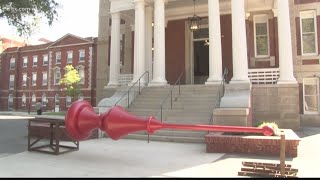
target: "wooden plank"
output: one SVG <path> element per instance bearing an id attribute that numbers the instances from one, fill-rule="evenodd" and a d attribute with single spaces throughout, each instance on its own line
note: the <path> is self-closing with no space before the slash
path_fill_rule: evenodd
<path id="1" fill-rule="evenodd" d="M 291 178 L 296 178 L 296 176 L 294 175 L 289 175 L 281 176 L 281 174 L 272 173 L 268 173 L 264 174 L 265 173 L 250 172 L 245 172 L 239 171 L 238 174 L 240 176 L 255 176 L 270 177 L 284 177 L 288 178 L 293 177 Z"/>
<path id="2" fill-rule="evenodd" d="M 241 167 L 241 171 L 255 172 L 266 173 L 280 173 L 280 169 L 263 169 L 257 168 L 259 169 L 247 168 L 243 167 L 242 169 Z M 288 169 L 290 168 L 286 169 L 286 173 L 284 174 L 295 174 L 299 171 L 296 169 Z"/>
<path id="3" fill-rule="evenodd" d="M 272 163 L 267 163 L 251 162 L 242 162 L 242 165 L 253 167 L 255 166 L 258 167 L 280 167 L 280 164 Z M 291 165 L 289 164 L 285 164 L 285 167 L 291 167 Z"/>

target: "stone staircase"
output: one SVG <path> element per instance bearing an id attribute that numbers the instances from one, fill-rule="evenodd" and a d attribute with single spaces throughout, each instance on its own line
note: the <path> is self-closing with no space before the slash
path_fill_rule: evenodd
<path id="1" fill-rule="evenodd" d="M 161 104 L 164 100 L 162 112 L 162 123 L 179 124 L 209 124 L 214 106 L 217 98 L 219 86 L 217 85 L 181 85 L 180 94 L 177 86 L 176 85 L 173 91 L 172 108 L 171 110 L 171 95 L 164 101 L 168 94 L 172 86 L 158 87 L 145 87 L 142 91 L 141 95 L 138 95 L 127 110 L 130 113 L 143 118 L 146 118 L 150 116 L 154 116 L 161 121 Z M 190 131 L 171 129 L 162 129 L 149 136 L 150 140 L 172 142 L 204 143 L 204 136 L 208 133 L 205 131 Z M 123 138 L 147 140 L 147 133 L 145 131 L 127 135 Z"/>

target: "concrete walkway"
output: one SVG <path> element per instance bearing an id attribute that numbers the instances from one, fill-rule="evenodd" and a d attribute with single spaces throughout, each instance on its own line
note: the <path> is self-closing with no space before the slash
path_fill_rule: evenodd
<path id="1" fill-rule="evenodd" d="M 56 156 L 37 152 L 30 152 L 26 151 L 21 153 L 0 158 L 0 177 L 242 177 L 237 175 L 241 168 L 241 161 L 247 161 L 269 163 L 279 163 L 279 157 L 275 156 L 257 156 L 242 154 L 232 154 L 206 153 L 206 148 L 205 144 L 193 144 L 162 142 L 150 141 L 151 142 L 137 140 L 123 139 L 116 141 L 106 138 L 89 140 L 80 142 L 80 150 Z M 287 158 L 286 163 L 299 170 L 298 177 L 320 177 L 319 165 L 320 159 L 320 128 L 301 128 L 300 132 L 296 132 L 301 139 L 298 149 L 298 157 L 294 158 Z"/>

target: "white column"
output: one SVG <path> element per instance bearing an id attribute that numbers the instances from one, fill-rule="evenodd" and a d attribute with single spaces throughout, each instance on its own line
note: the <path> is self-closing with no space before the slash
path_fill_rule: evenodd
<path id="1" fill-rule="evenodd" d="M 119 80 L 118 80 L 120 73 L 120 12 L 114 12 L 110 15 L 112 15 L 111 35 L 111 45 L 110 50 L 111 48 L 110 55 L 110 74 L 108 86 L 118 86 L 119 84 Z"/>
<path id="2" fill-rule="evenodd" d="M 154 0 L 154 9 L 155 7 L 154 16 L 154 60 L 153 79 L 149 84 L 149 86 L 160 86 L 167 85 L 167 82 L 165 76 L 165 4 L 164 0 Z"/>
<path id="3" fill-rule="evenodd" d="M 248 76 L 248 71 L 247 50 L 246 28 L 245 23 L 245 17 L 244 0 L 231 0 L 232 18 L 232 41 L 233 63 L 233 76 L 230 83 L 250 83 Z"/>
<path id="4" fill-rule="evenodd" d="M 279 63 L 280 75 L 278 80 L 278 84 L 293 84 L 297 83 L 297 82 L 293 74 L 293 67 L 292 48 L 291 35 L 290 24 L 289 7 L 288 0 L 279 0 L 277 1 L 278 13 L 278 31 L 279 53 Z"/>
<path id="5" fill-rule="evenodd" d="M 146 71 L 150 72 L 149 73 L 149 81 L 151 81 L 152 75 L 152 36 L 153 38 L 152 31 L 153 12 L 153 8 L 151 7 L 146 7 L 146 15 L 145 20 L 146 30 L 145 34 L 146 38 L 146 44 L 145 49 L 146 49 L 145 53 L 146 67 Z"/>
<path id="6" fill-rule="evenodd" d="M 128 85 L 130 85 L 136 82 L 142 75 L 145 71 L 145 0 L 134 0 L 135 4 L 135 28 L 134 37 L 135 35 L 134 42 L 134 75 L 132 83 Z M 143 86 L 146 82 L 146 78 L 141 78 L 140 82 Z"/>
<path id="7" fill-rule="evenodd" d="M 221 40 L 220 19 L 220 15 L 219 0 L 208 0 L 208 4 L 209 24 L 209 74 L 209 78 L 208 78 L 206 83 L 204 84 L 216 84 L 221 82 L 222 76 L 222 59 L 221 44 Z"/>

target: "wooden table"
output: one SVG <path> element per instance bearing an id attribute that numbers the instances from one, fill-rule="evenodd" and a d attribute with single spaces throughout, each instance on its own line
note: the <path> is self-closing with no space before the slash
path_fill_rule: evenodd
<path id="1" fill-rule="evenodd" d="M 69 137 L 65 128 L 65 121 L 61 119 L 38 118 L 29 119 L 28 124 L 28 151 L 34 151 L 52 154 L 58 155 L 67 152 L 79 150 L 79 141 L 74 140 Z"/>

